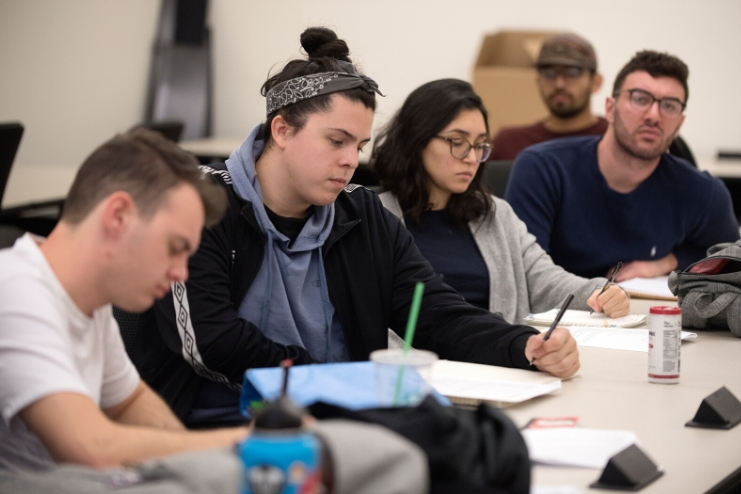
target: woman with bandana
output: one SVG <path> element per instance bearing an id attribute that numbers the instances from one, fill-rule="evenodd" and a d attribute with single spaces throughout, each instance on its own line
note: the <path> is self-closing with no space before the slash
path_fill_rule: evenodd
<path id="1" fill-rule="evenodd" d="M 173 285 L 173 291 L 155 305 L 147 361 L 139 366 L 143 376 L 191 427 L 242 420 L 238 407 L 240 385 L 247 368 L 275 366 L 288 357 L 297 364 L 367 360 L 371 351 L 388 347 L 388 328 L 400 335 L 404 332 L 416 282 L 424 282 L 425 290 L 413 346 L 437 352 L 440 358 L 526 368 L 534 356 L 539 369 L 561 376 L 572 376 L 579 366 L 576 344 L 565 329 L 557 330 L 546 343 L 534 328 L 509 325 L 502 317 L 469 305 L 437 275 L 415 247 L 413 239 L 398 219 L 387 211 L 373 192 L 349 183 L 358 162 L 358 156 L 370 139 L 378 85 L 352 65 L 347 44 L 326 28 L 307 28 L 300 40 L 309 60 L 291 60 L 279 73 L 269 78 L 261 90 L 267 101 L 266 122 L 255 127 L 240 148 L 224 164 L 204 168 L 226 188 L 230 206 L 223 221 L 203 234 L 201 245 L 189 262 L 190 280 Z"/>

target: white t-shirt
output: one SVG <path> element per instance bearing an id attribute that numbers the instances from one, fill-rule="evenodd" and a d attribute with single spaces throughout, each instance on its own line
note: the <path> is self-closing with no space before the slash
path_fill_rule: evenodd
<path id="1" fill-rule="evenodd" d="M 89 397 L 103 409 L 119 404 L 133 393 L 139 382 L 139 375 L 127 355 L 110 304 L 95 310 L 92 318 L 82 313 L 59 282 L 33 237 L 27 234 L 18 240 L 12 248 L 0 250 L 0 416 L 0 468 L 47 469 L 54 464 L 48 452 L 36 436 L 27 429 L 18 415 L 19 411 L 43 397 L 60 392 L 75 392 Z"/>

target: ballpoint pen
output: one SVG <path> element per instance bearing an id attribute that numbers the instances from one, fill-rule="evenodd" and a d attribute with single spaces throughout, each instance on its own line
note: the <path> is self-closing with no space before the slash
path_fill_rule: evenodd
<path id="1" fill-rule="evenodd" d="M 613 271 L 610 277 L 600 292 L 598 296 L 605 292 L 614 281 L 618 273 L 622 267 L 622 262 L 618 262 Z M 594 313 L 593 309 L 590 310 L 590 315 Z"/>
<path id="2" fill-rule="evenodd" d="M 548 330 L 547 330 L 543 339 L 543 342 L 547 341 L 565 313 L 568 307 L 574 298 L 574 294 L 569 294 L 566 298 Z M 533 365 L 536 359 L 534 356 L 530 363 L 531 367 Z"/>

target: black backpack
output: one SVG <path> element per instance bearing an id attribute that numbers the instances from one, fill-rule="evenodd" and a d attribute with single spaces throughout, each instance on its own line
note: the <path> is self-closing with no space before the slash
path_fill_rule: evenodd
<path id="1" fill-rule="evenodd" d="M 354 411 L 320 402 L 309 407 L 310 413 L 319 419 L 340 418 L 382 425 L 402 435 L 422 448 L 428 456 L 432 494 L 462 493 L 486 494 L 528 494 L 530 487 L 530 465 L 527 448 L 520 432 L 509 418 L 499 410 L 484 404 L 476 410 L 468 410 L 440 405 L 433 397 L 428 397 L 415 408 L 385 408 Z"/>

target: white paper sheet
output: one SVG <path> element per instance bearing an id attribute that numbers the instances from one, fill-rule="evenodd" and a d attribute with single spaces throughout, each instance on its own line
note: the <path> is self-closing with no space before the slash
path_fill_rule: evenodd
<path id="1" fill-rule="evenodd" d="M 574 427 L 570 428 L 524 429 L 522 433 L 527 445 L 531 461 L 537 463 L 547 465 L 568 466 L 603 469 L 611 457 L 633 444 L 638 444 L 638 438 L 632 431 L 618 430 L 608 430 Z"/>
<path id="2" fill-rule="evenodd" d="M 526 370 L 463 362 L 440 360 L 434 363 L 430 383 L 433 388 L 456 404 L 475 406 L 484 401 L 501 407 L 527 400 L 537 396 L 558 391 L 561 387 L 561 380 L 549 374 Z"/>
<path id="3" fill-rule="evenodd" d="M 568 327 L 568 329 L 576 341 L 579 346 L 586 346 L 613 349 L 648 352 L 648 329 L 627 329 L 611 328 L 589 327 Z M 682 340 L 696 338 L 697 334 L 692 332 L 682 331 L 681 336 Z"/>
<path id="4" fill-rule="evenodd" d="M 470 377 L 434 376 L 431 381 L 431 386 L 441 394 L 452 398 L 459 397 L 485 401 L 517 403 L 545 394 L 561 390 L 561 381 L 557 380 L 547 384 L 507 381 L 499 381 Z"/>
<path id="5" fill-rule="evenodd" d="M 578 326 L 601 327 L 609 328 L 614 327 L 632 327 L 641 325 L 646 322 L 646 314 L 629 314 L 625 316 L 617 318 L 610 318 L 603 313 L 593 313 L 583 310 L 570 310 L 566 310 L 558 326 Z M 553 309 L 546 312 L 535 314 L 529 314 L 524 320 L 534 324 L 550 325 L 557 315 L 560 309 Z"/>

